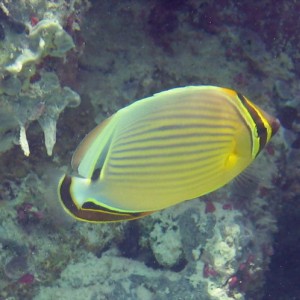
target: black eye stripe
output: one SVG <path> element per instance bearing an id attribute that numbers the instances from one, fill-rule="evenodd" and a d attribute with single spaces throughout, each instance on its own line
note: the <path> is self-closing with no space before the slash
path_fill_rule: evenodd
<path id="1" fill-rule="evenodd" d="M 268 137 L 267 129 L 264 124 L 260 116 L 255 109 L 251 106 L 249 104 L 246 98 L 241 94 L 237 92 L 237 95 L 239 99 L 244 106 L 247 110 L 252 118 L 253 122 L 255 123 L 257 132 L 257 136 L 259 139 L 259 147 L 258 151 L 256 155 L 258 155 L 261 150 L 263 149 L 267 142 L 267 135 Z"/>

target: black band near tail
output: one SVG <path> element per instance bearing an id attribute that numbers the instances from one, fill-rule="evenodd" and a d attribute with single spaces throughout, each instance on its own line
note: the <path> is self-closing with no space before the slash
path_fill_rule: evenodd
<path id="1" fill-rule="evenodd" d="M 66 209 L 73 215 L 76 215 L 76 213 L 78 210 L 78 209 L 74 203 L 74 202 L 70 193 L 70 190 L 72 179 L 70 176 L 65 175 L 63 180 L 60 186 L 60 190 L 59 191 L 61 200 Z"/>
<path id="2" fill-rule="evenodd" d="M 85 203 L 82 208 L 78 208 L 74 202 L 73 197 L 72 199 L 71 191 L 72 177 L 65 175 L 65 176 L 60 186 L 60 191 L 59 191 L 62 203 L 72 216 L 83 221 L 94 222 L 108 222 L 129 220 L 138 219 L 154 212 L 147 212 L 131 213 L 119 212 L 108 209 L 90 202 Z"/>

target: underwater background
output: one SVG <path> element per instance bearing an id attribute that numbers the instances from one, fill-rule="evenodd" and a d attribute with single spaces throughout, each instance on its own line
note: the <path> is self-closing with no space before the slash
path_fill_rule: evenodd
<path id="1" fill-rule="evenodd" d="M 300 1 L 263 1 L 142 0 L 138 1 L 44 0 L 0 0 L 0 283 L 0 299 L 32 299 L 39 300 L 62 299 L 128 299 L 271 300 L 300 299 L 300 234 L 299 230 L 300 160 L 300 84 L 300 37 Z M 56 189 L 50 177 L 68 169 L 74 151 L 84 136 L 96 125 L 121 108 L 137 100 L 167 89 L 189 85 L 214 85 L 232 88 L 240 92 L 271 114 L 279 118 L 282 127 L 253 164 L 258 183 L 248 182 L 242 190 L 229 185 L 202 198 L 180 204 L 137 221 L 105 224 L 91 224 L 69 220 L 55 197 Z"/>

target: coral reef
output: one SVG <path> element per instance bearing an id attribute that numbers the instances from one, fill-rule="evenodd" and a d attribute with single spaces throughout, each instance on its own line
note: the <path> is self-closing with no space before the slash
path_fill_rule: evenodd
<path id="1" fill-rule="evenodd" d="M 17 4 L 13 1 L 6 1 L 0 4 L 0 17 L 2 32 L 0 66 L 0 90 L 1 98 L 0 102 L 1 110 L 0 119 L 1 123 L 0 134 L 1 138 L 0 147 L 0 152 L 6 152 L 14 143 L 19 143 L 25 155 L 28 156 L 30 152 L 26 134 L 26 130 L 33 121 L 38 120 L 45 135 L 45 143 L 48 155 L 51 155 L 56 137 L 56 124 L 59 114 L 68 106 L 78 106 L 80 99 L 78 94 L 65 86 L 61 88 L 59 80 L 55 76 L 55 70 L 50 70 L 49 66 L 43 62 L 47 59 L 59 59 L 61 64 L 71 50 L 76 48 L 72 35 L 63 28 L 66 23 L 66 19 L 72 14 L 76 14 L 84 10 L 83 6 L 76 10 L 74 0 L 68 6 L 62 1 L 52 2 L 40 0 L 38 4 L 33 1 L 27 1 Z M 19 128 L 19 139 L 15 137 Z M 56 100 L 53 93 L 58 93 Z M 47 83 L 48 79 L 51 83 Z"/>
<path id="2" fill-rule="evenodd" d="M 4 93 L 1 98 L 4 104 L 3 107 L 3 111 L 9 112 L 9 117 L 15 122 L 8 127 L 8 124 L 4 125 L 6 131 L 18 125 L 20 128 L 19 142 L 25 155 L 28 156 L 30 152 L 26 136 L 26 129 L 32 121 L 38 120 L 39 123 L 43 130 L 45 138 L 45 143 L 48 155 L 51 155 L 56 139 L 56 123 L 60 113 L 68 106 L 74 107 L 78 105 L 80 101 L 80 98 L 78 94 L 67 87 L 61 87 L 57 76 L 54 72 L 40 72 L 40 76 L 39 81 L 30 84 L 26 90 L 21 89 L 17 95 L 9 95 Z M 12 77 L 11 79 L 6 79 L 6 81 L 12 81 Z M 4 118 L 8 118 L 7 114 Z"/>

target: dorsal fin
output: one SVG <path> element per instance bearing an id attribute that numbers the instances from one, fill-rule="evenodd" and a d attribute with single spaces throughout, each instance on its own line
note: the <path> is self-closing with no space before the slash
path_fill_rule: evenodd
<path id="1" fill-rule="evenodd" d="M 102 153 L 105 155 L 104 151 L 106 147 L 109 140 L 104 138 L 104 136 L 102 140 L 102 134 L 105 128 L 107 127 L 114 115 L 106 119 L 101 123 L 94 128 L 91 132 L 89 132 L 81 142 L 73 155 L 71 163 L 72 169 L 76 172 L 85 177 L 89 177 L 87 173 L 91 174 L 91 169 L 95 168 L 95 163 L 99 161 L 99 157 L 100 157 Z M 84 161 L 84 171 L 80 171 L 81 165 Z M 89 158 L 85 159 L 88 155 Z M 89 159 L 92 157 L 94 159 Z"/>

